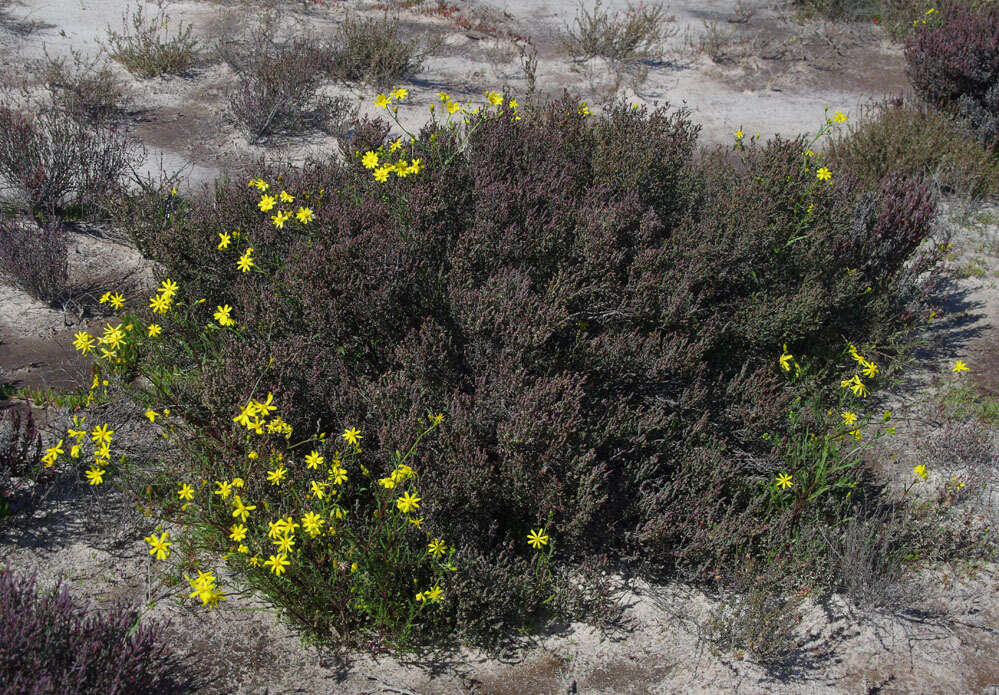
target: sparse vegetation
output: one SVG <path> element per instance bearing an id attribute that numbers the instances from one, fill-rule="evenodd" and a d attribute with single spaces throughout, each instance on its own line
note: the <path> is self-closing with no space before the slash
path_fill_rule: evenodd
<path id="1" fill-rule="evenodd" d="M 101 124 L 122 119 L 131 103 L 125 87 L 106 64 L 101 64 L 97 58 L 89 60 L 77 51 L 71 51 L 70 57 L 53 58 L 47 55 L 39 75 L 49 91 L 53 105 L 71 118 L 82 123 Z"/>
<path id="2" fill-rule="evenodd" d="M 671 24 L 672 19 L 663 5 L 640 3 L 612 13 L 602 8 L 602 0 L 595 0 L 593 8 L 589 10 L 582 3 L 572 26 L 567 28 L 562 44 L 570 54 L 582 58 L 600 56 L 618 63 L 630 63 L 641 60 L 657 60 L 663 56 L 664 42 L 678 31 Z"/>
<path id="3" fill-rule="evenodd" d="M 68 295 L 68 253 L 66 233 L 59 221 L 50 221 L 39 224 L 28 218 L 7 218 L 0 221 L 0 274 L 7 281 L 21 288 L 33 296 L 57 307 Z"/>
<path id="4" fill-rule="evenodd" d="M 999 159 L 978 141 L 961 121 L 927 105 L 900 99 L 886 99 L 867 106 L 856 114 L 851 123 L 828 143 L 825 153 L 831 166 L 849 171 L 871 185 L 879 181 L 891 171 L 901 172 L 932 184 L 943 193 L 964 195 L 977 199 L 999 195 Z"/>
<path id="5" fill-rule="evenodd" d="M 150 78 L 168 74 L 184 75 L 197 65 L 200 58 L 199 42 L 192 37 L 192 26 L 179 22 L 171 36 L 170 18 L 163 8 L 164 0 L 157 0 L 158 13 L 148 17 L 144 12 L 142 5 L 138 5 L 129 15 L 127 8 L 122 17 L 122 31 L 118 32 L 107 26 L 106 48 L 111 57 L 121 63 L 132 73 L 143 78 Z"/>
<path id="6" fill-rule="evenodd" d="M 387 14 L 381 18 L 359 18 L 355 16 L 348 16 L 338 29 L 330 57 L 330 76 L 349 82 L 365 83 L 380 88 L 402 81 L 419 72 L 428 49 L 421 50 L 418 41 L 406 37 L 398 21 L 389 18 Z"/>

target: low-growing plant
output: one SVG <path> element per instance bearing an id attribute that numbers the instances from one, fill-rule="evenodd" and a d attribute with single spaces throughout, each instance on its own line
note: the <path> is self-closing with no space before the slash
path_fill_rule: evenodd
<path id="1" fill-rule="evenodd" d="M 147 245 L 169 274 L 145 310 L 109 322 L 101 336 L 78 333 L 77 349 L 98 355 L 98 368 L 148 408 L 146 415 L 178 451 L 149 475 L 103 462 L 87 473 L 100 484 L 106 474 L 159 503 L 167 517 L 192 530 L 190 550 L 220 552 L 309 636 L 323 641 L 397 643 L 447 631 L 478 611 L 477 632 L 584 605 L 572 599 L 572 570 L 596 553 L 630 559 L 645 569 L 703 579 L 752 559 L 772 565 L 787 595 L 810 583 L 824 559 L 808 531 L 844 521 L 864 472 L 853 450 L 865 434 L 855 421 L 903 335 L 920 321 L 942 252 L 932 241 L 934 201 L 927 187 L 892 173 L 872 187 L 819 161 L 813 144 L 847 117 L 837 112 L 812 139 L 746 139 L 740 128 L 733 147 L 698 151 L 696 129 L 685 110 L 632 108 L 620 102 L 599 118 L 569 96 L 528 111 L 507 95 L 488 92 L 485 105 L 462 104 L 441 92 L 430 125 L 412 134 L 394 116 L 409 91 L 399 87 L 375 102 L 404 132 L 391 140 L 380 122 L 358 123 L 362 142 L 344 146 L 344 160 L 314 161 L 298 172 L 264 165 L 250 182 L 219 181 L 213 194 L 169 214 Z M 225 597 L 213 572 L 188 578 L 196 597 L 213 606 Z M 508 587 L 524 605 L 481 609 L 496 586 Z M 148 539 L 154 553 L 167 557 L 173 541 L 162 532 Z M 850 410 L 831 414 L 814 404 L 825 401 Z"/>
<path id="2" fill-rule="evenodd" d="M 97 124 L 117 120 L 123 117 L 130 103 L 125 87 L 106 63 L 100 64 L 98 58 L 89 60 L 77 51 L 71 50 L 70 57 L 53 58 L 47 55 L 41 70 L 41 77 L 50 93 L 53 105 L 71 118 L 80 122 Z"/>
<path id="3" fill-rule="evenodd" d="M 122 16 L 122 31 L 117 32 L 107 25 L 106 49 L 111 57 L 121 63 L 132 73 L 143 78 L 151 78 L 166 74 L 184 75 L 197 65 L 200 58 L 199 41 L 192 36 L 193 25 L 184 26 L 183 22 L 178 22 L 174 34 L 170 35 L 170 18 L 163 8 L 163 0 L 157 0 L 157 13 L 151 17 L 145 14 L 141 4 L 129 15 L 127 8 Z"/>
<path id="4" fill-rule="evenodd" d="M 980 198 L 999 194 L 999 159 L 978 141 L 960 120 L 925 104 L 898 99 L 886 99 L 867 106 L 858 113 L 853 122 L 828 142 L 825 153 L 831 166 L 848 170 L 870 185 L 880 181 L 892 170 L 931 183 L 943 193 L 951 193 Z"/>
<path id="5" fill-rule="evenodd" d="M 137 611 L 120 606 L 98 611 L 75 601 L 62 581 L 49 590 L 40 589 L 35 578 L 6 568 L 0 569 L 0 693 L 7 695 L 30 693 L 40 695 L 155 695 L 194 692 L 195 680 L 185 673 L 179 661 L 166 650 L 159 625 L 139 625 Z"/>
<path id="6" fill-rule="evenodd" d="M 9 407 L 0 412 L 0 497 L 0 519 L 9 511 L 9 499 L 22 485 L 22 480 L 32 478 L 40 469 L 42 450 L 41 436 L 37 429 L 30 409 L 25 410 L 15 407 Z M 19 479 L 16 484 L 13 479 Z"/>
<path id="7" fill-rule="evenodd" d="M 596 0 L 591 11 L 581 4 L 574 22 L 575 27 L 567 27 L 563 41 L 564 48 L 572 55 L 584 58 L 600 56 L 616 62 L 632 62 L 644 59 L 660 59 L 663 54 L 663 42 L 678 32 L 670 23 L 672 19 L 663 5 L 640 3 L 612 13 L 603 9 L 601 0 Z"/>
<path id="8" fill-rule="evenodd" d="M 330 49 L 308 39 L 296 39 L 282 45 L 276 44 L 261 32 L 254 37 L 252 52 L 244 58 L 238 58 L 226 49 L 227 60 L 239 76 L 237 85 L 229 95 L 230 108 L 237 119 L 247 130 L 254 141 L 280 131 L 298 131 L 311 127 L 338 133 L 348 115 L 349 101 L 343 98 L 332 98 L 320 95 L 318 90 L 330 68 Z"/>
<path id="9" fill-rule="evenodd" d="M 5 279 L 38 299 L 57 306 L 68 296 L 69 283 L 67 234 L 59 221 L 48 221 L 40 225 L 27 218 L 7 218 L 0 221 L 0 273 Z"/>
<path id="10" fill-rule="evenodd" d="M 23 197 L 34 215 L 61 213 L 71 206 L 94 209 L 118 190 L 121 179 L 132 162 L 142 158 L 143 149 L 119 124 L 87 124 L 68 118 L 58 109 L 37 105 L 31 117 L 6 105 L 0 105 L 0 174 Z"/>
<path id="11" fill-rule="evenodd" d="M 432 47 L 421 49 L 418 41 L 407 38 L 398 20 L 390 19 L 387 14 L 381 18 L 360 18 L 349 15 L 338 28 L 330 57 L 330 76 L 344 81 L 366 83 L 379 88 L 404 80 L 420 71 L 425 57 Z"/>
<path id="12" fill-rule="evenodd" d="M 952 2 L 943 12 L 937 13 L 932 21 L 921 26 L 907 42 L 906 49 L 907 72 L 917 93 L 930 104 L 961 114 L 980 140 L 993 147 L 999 145 L 999 7 L 992 4 L 979 8 Z"/>

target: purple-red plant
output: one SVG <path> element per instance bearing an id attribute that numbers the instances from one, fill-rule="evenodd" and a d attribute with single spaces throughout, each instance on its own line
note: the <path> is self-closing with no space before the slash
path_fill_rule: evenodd
<path id="1" fill-rule="evenodd" d="M 0 571 L 0 695 L 167 695 L 192 691 L 192 680 L 180 671 L 177 660 L 166 651 L 158 626 L 137 625 L 138 612 L 118 606 L 105 611 L 93 610 L 76 602 L 62 583 L 50 590 L 40 590 L 34 577 L 26 576 L 2 567 Z"/>

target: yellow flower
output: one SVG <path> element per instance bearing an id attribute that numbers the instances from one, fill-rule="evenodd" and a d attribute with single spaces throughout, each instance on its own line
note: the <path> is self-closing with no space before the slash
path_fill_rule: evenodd
<path id="1" fill-rule="evenodd" d="M 844 411 L 841 415 L 845 425 L 851 425 L 857 421 L 857 415 L 850 411 Z"/>
<path id="2" fill-rule="evenodd" d="M 85 472 L 85 475 L 88 480 L 90 485 L 97 485 L 102 484 L 105 471 L 96 465 L 95 465 Z"/>
<path id="3" fill-rule="evenodd" d="M 540 528 L 532 531 L 528 534 L 528 544 L 536 549 L 540 549 L 543 546 L 547 545 L 549 540 L 547 534 L 545 534 L 543 529 Z"/>
<path id="4" fill-rule="evenodd" d="M 421 498 L 414 495 L 407 491 L 396 502 L 398 509 L 404 513 L 408 513 L 415 509 L 419 508 L 419 502 Z"/>
<path id="5" fill-rule="evenodd" d="M 293 536 L 285 534 L 280 536 L 273 541 L 273 543 L 277 548 L 278 552 L 285 555 L 291 551 L 295 543 Z"/>
<path id="6" fill-rule="evenodd" d="M 111 293 L 108 291 L 103 294 L 99 299 L 99 303 L 102 304 L 107 303 L 109 300 Z"/>
<path id="7" fill-rule="evenodd" d="M 290 212 L 283 211 L 279 210 L 275 215 L 271 217 L 273 224 L 278 228 L 283 228 L 284 223 L 292 216 Z"/>
<path id="8" fill-rule="evenodd" d="M 217 320 L 219 324 L 225 327 L 235 325 L 236 322 L 230 317 L 230 312 L 232 311 L 232 307 L 227 304 L 221 306 L 217 306 L 217 309 L 213 315 L 213 318 Z"/>
<path id="9" fill-rule="evenodd" d="M 324 457 L 320 455 L 317 451 L 313 450 L 304 458 L 308 469 L 316 469 L 320 465 L 324 464 Z"/>
<path id="10" fill-rule="evenodd" d="M 438 558 L 444 555 L 446 551 L 446 546 L 443 541 L 443 539 L 435 538 L 428 545 L 428 550 L 431 555 Z"/>
<path id="11" fill-rule="evenodd" d="M 144 414 L 147 419 L 152 423 L 155 423 L 155 418 L 159 415 L 155 411 L 151 409 L 147 409 Z"/>
<path id="12" fill-rule="evenodd" d="M 250 268 L 254 267 L 254 263 L 251 256 L 254 248 L 249 247 L 237 261 L 237 266 L 241 272 L 248 272 Z"/>
<path id="13" fill-rule="evenodd" d="M 194 491 L 192 487 L 189 484 L 185 483 L 181 485 L 178 491 L 178 497 L 182 500 L 189 501 L 193 499 Z"/>
<path id="14" fill-rule="evenodd" d="M 826 167 L 822 167 L 816 171 L 816 175 L 818 179 L 827 181 L 831 179 L 831 171 Z"/>
<path id="15" fill-rule="evenodd" d="M 348 478 L 346 470 L 339 466 L 336 466 L 331 469 L 330 474 L 332 481 L 334 485 L 339 485 L 345 482 Z"/>
<path id="16" fill-rule="evenodd" d="M 970 370 L 969 369 L 965 362 L 960 360 L 956 360 L 951 370 L 954 373 L 958 373 Z"/>
<path id="17" fill-rule="evenodd" d="M 286 191 L 282 190 L 278 196 L 281 201 L 286 203 L 290 203 L 294 201 L 294 197 L 287 193 Z"/>
<path id="18" fill-rule="evenodd" d="M 492 106 L 499 106 L 503 104 L 504 98 L 501 94 L 491 91 L 487 91 L 486 96 L 487 99 Z"/>
<path id="19" fill-rule="evenodd" d="M 378 165 L 378 154 L 373 151 L 367 151 L 363 156 L 362 160 L 362 164 L 365 168 L 370 169 L 375 169 Z"/>
<path id="20" fill-rule="evenodd" d="M 879 367 L 874 363 L 865 360 L 861 363 L 863 367 L 862 372 L 869 378 L 874 378 L 879 372 Z"/>
<path id="21" fill-rule="evenodd" d="M 439 98 L 442 103 L 446 103 L 450 100 L 450 96 L 446 93 L 444 92 L 439 92 L 438 94 Z"/>
<path id="22" fill-rule="evenodd" d="M 316 499 L 322 500 L 325 496 L 325 488 L 327 483 L 312 480 L 310 484 L 311 493 Z"/>
<path id="23" fill-rule="evenodd" d="M 783 353 L 780 357 L 778 361 L 781 368 L 785 371 L 790 371 L 790 364 L 793 359 L 793 357 L 787 350 L 786 344 L 784 344 L 783 349 Z"/>
<path id="24" fill-rule="evenodd" d="M 266 479 L 274 485 L 279 485 L 282 480 L 285 476 L 287 472 L 287 468 L 283 466 L 280 466 L 272 471 L 267 471 Z"/>
<path id="25" fill-rule="evenodd" d="M 169 539 L 169 533 L 163 532 L 158 538 L 155 533 L 143 538 L 151 547 L 150 554 L 155 556 L 157 560 L 164 560 L 169 556 L 170 552 L 169 547 L 172 543 Z"/>
<path id="26" fill-rule="evenodd" d="M 220 241 L 217 247 L 219 250 L 223 250 L 227 249 L 230 244 L 231 240 L 231 234 L 224 232 L 220 232 L 219 237 Z"/>
<path id="27" fill-rule="evenodd" d="M 240 488 L 240 489 L 244 487 L 245 483 L 244 479 L 240 477 L 236 477 L 232 479 L 232 484 L 234 488 Z"/>
<path id="28" fill-rule="evenodd" d="M 392 97 L 397 100 L 405 100 L 408 96 L 408 89 L 400 87 L 392 92 Z"/>
<path id="29" fill-rule="evenodd" d="M 462 106 L 458 102 L 450 101 L 447 104 L 447 108 L 448 112 L 452 115 L 456 112 L 462 109 Z"/>
<path id="30" fill-rule="evenodd" d="M 177 284 L 168 278 L 162 282 L 158 291 L 164 295 L 172 298 L 175 295 L 179 288 Z"/>
<path id="31" fill-rule="evenodd" d="M 73 344 L 75 349 L 85 355 L 91 353 L 97 341 L 87 332 L 79 332 L 74 335 L 75 339 Z"/>
<path id="32" fill-rule="evenodd" d="M 122 308 L 125 300 L 124 296 L 119 293 L 115 293 L 109 297 L 109 302 L 113 309 L 117 310 Z"/>
<path id="33" fill-rule="evenodd" d="M 378 94 L 375 100 L 375 105 L 381 108 L 386 108 L 392 101 L 383 94 Z"/>
<path id="34" fill-rule="evenodd" d="M 381 182 L 387 181 L 389 174 L 392 170 L 392 167 L 388 166 L 382 166 L 374 170 L 373 175 L 376 181 Z"/>
<path id="35" fill-rule="evenodd" d="M 592 112 L 589 108 L 585 101 L 584 101 L 578 110 L 579 114 L 584 116 L 584 117 L 592 115 Z"/>
<path id="36" fill-rule="evenodd" d="M 302 517 L 302 525 L 305 531 L 310 534 L 310 536 L 315 537 L 321 533 L 321 527 L 326 521 L 319 515 L 311 511 L 310 511 Z"/>
<path id="37" fill-rule="evenodd" d="M 279 576 L 286 571 L 285 568 L 290 564 L 285 554 L 281 553 L 269 556 L 268 560 L 264 562 L 265 566 L 270 568 L 275 575 Z"/>
<path id="38" fill-rule="evenodd" d="M 165 294 L 158 294 L 151 298 L 150 299 L 150 307 L 154 313 L 166 314 L 172 303 L 171 297 Z"/>
<path id="39" fill-rule="evenodd" d="M 441 413 L 436 414 L 429 414 L 428 418 L 434 427 L 439 426 L 444 419 L 444 415 Z"/>
<path id="40" fill-rule="evenodd" d="M 740 129 L 736 131 L 735 130 L 734 136 L 736 140 L 742 140 L 744 137 L 744 132 Z"/>
<path id="41" fill-rule="evenodd" d="M 147 337 L 155 337 L 161 334 L 162 328 L 159 324 L 150 324 L 147 328 Z"/>
<path id="42" fill-rule="evenodd" d="M 296 213 L 296 217 L 302 224 L 306 224 L 311 221 L 314 217 L 314 213 L 310 208 L 306 207 L 300 207 Z"/>
<path id="43" fill-rule="evenodd" d="M 920 464 L 913 468 L 913 472 L 916 477 L 925 481 L 928 479 L 928 473 L 925 465 Z"/>
<path id="44" fill-rule="evenodd" d="M 258 203 L 258 207 L 262 212 L 266 212 L 273 208 L 277 202 L 275 197 L 264 194 Z"/>
<path id="45" fill-rule="evenodd" d="M 98 445 L 103 444 L 110 444 L 114 430 L 110 430 L 107 424 L 96 426 L 91 432 L 91 438 L 94 443 Z"/>
<path id="46" fill-rule="evenodd" d="M 845 122 L 847 118 L 846 114 L 840 111 L 836 111 L 834 115 L 833 119 L 837 124 L 841 124 Z"/>
<path id="47" fill-rule="evenodd" d="M 350 428 L 345 430 L 341 436 L 349 443 L 358 446 L 358 442 L 362 437 L 359 430 L 355 428 Z"/>
<path id="48" fill-rule="evenodd" d="M 393 153 L 400 149 L 403 145 L 403 138 L 397 138 L 390 143 L 389 148 L 389 152 Z"/>
<path id="49" fill-rule="evenodd" d="M 239 518 L 241 521 L 246 522 L 250 512 L 256 509 L 256 505 L 245 505 L 239 495 L 234 495 L 233 502 L 234 508 L 232 515 L 235 518 Z"/>
<path id="50" fill-rule="evenodd" d="M 227 499 L 232 492 L 232 487 L 231 483 L 227 482 L 219 481 L 215 481 L 218 487 L 214 494 L 220 495 L 223 499 Z"/>
<path id="51" fill-rule="evenodd" d="M 870 392 L 868 388 L 864 383 L 859 380 L 859 377 L 855 377 L 856 380 L 850 387 L 854 394 L 861 397 L 866 397 Z"/>
<path id="52" fill-rule="evenodd" d="M 789 488 L 793 486 L 792 476 L 785 473 L 780 473 L 776 478 L 776 483 L 777 487 L 781 489 L 785 489 Z"/>

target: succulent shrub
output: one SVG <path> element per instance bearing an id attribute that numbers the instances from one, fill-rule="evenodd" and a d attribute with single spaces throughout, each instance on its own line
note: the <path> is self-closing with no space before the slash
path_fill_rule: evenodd
<path id="1" fill-rule="evenodd" d="M 905 51 L 908 74 L 917 93 L 928 102 L 938 107 L 955 111 L 965 117 L 982 141 L 994 147 L 999 141 L 999 8 L 993 4 L 979 7 L 955 3 L 940 14 L 940 18 L 921 26 L 908 40 Z"/>
<path id="2" fill-rule="evenodd" d="M 33 695 L 148 694 L 193 692 L 191 679 L 181 672 L 175 659 L 166 652 L 159 626 L 137 625 L 137 611 L 117 607 L 97 612 L 72 599 L 66 586 L 60 583 L 50 590 L 41 590 L 34 577 L 0 567 L 0 694 L 11 695 L 29 693 Z"/>
<path id="3" fill-rule="evenodd" d="M 170 336 L 131 361 L 166 378 L 172 413 L 217 444 L 209 458 L 222 479 L 239 474 L 247 498 L 273 501 L 274 487 L 237 471 L 262 471 L 240 442 L 223 436 L 251 399 L 272 398 L 290 432 L 327 433 L 358 427 L 371 477 L 391 475 L 428 410 L 444 414 L 438 436 L 424 440 L 415 456 L 424 533 L 446 538 L 460 559 L 452 602 L 441 609 L 454 625 L 488 603 L 490 585 L 516 586 L 482 625 L 483 632 L 529 615 L 545 594 L 507 578 L 552 569 L 533 560 L 524 538 L 540 526 L 554 539 L 558 572 L 596 554 L 635 559 L 650 568 L 705 576 L 732 561 L 799 537 L 802 525 L 829 523 L 860 476 L 853 460 L 828 472 L 837 445 L 803 436 L 796 450 L 781 435 L 797 425 L 802 403 L 836 388 L 845 340 L 889 346 L 917 321 L 940 252 L 929 241 L 935 205 L 927 187 L 893 173 L 866 187 L 857 177 L 816 164 L 804 138 L 741 142 L 733 149 L 699 150 L 696 127 L 685 110 L 614 108 L 600 119 L 568 97 L 522 113 L 490 94 L 491 108 L 469 113 L 464 128 L 430 124 L 416 136 L 389 141 L 378 123 L 357 124 L 365 143 L 345 148 L 345 161 L 314 162 L 291 172 L 263 165 L 252 182 L 224 182 L 148 238 L 148 247 L 190 302 L 168 317 Z M 322 610 L 312 599 L 293 607 L 312 630 Z M 772 481 L 793 462 L 797 488 L 783 494 Z M 208 340 L 212 359 L 194 360 L 180 345 Z M 274 595 L 308 589 L 303 578 L 270 586 Z M 287 205 L 309 207 L 309 220 L 298 223 L 282 216 Z M 782 353 L 808 359 L 793 379 Z M 340 616 L 326 625 L 354 629 L 357 616 Z M 288 470 L 306 473 L 289 448 Z M 325 456 L 344 444 L 323 441 Z M 463 110 L 441 97 L 450 114 Z"/>

